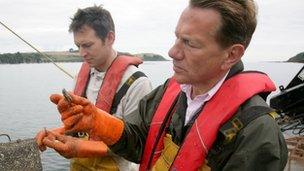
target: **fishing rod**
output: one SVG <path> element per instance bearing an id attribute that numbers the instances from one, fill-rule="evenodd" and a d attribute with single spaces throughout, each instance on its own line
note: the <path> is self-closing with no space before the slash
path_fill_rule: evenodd
<path id="1" fill-rule="evenodd" d="M 51 57 L 46 54 L 41 52 L 31 44 L 24 39 L 15 32 L 2 22 L 0 20 L 0 24 L 3 26 L 12 33 L 25 43 L 28 45 L 41 55 L 47 59 L 52 63 L 59 69 L 71 78 L 73 79 L 74 78 L 70 73 L 60 66 L 54 62 L 51 58 Z"/>

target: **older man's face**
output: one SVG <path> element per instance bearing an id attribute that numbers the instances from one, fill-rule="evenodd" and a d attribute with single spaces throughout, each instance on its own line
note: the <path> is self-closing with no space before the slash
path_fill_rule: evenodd
<path id="1" fill-rule="evenodd" d="M 221 47 L 216 41 L 216 33 L 221 24 L 221 19 L 219 13 L 213 10 L 209 9 L 204 9 L 193 7 L 187 7 L 183 12 L 176 27 L 176 40 L 174 46 L 169 50 L 169 55 L 173 60 L 173 64 L 174 76 L 178 83 L 186 84 L 204 84 L 212 80 L 218 79 L 219 75 L 224 72 L 222 68 L 223 63 L 226 57 L 227 59 L 227 54 L 226 50 Z"/>

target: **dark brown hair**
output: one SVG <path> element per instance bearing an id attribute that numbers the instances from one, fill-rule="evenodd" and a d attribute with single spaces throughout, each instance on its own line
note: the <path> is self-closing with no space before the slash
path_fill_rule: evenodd
<path id="1" fill-rule="evenodd" d="M 251 40 L 253 34 L 255 30 L 257 23 L 256 15 L 257 11 L 255 3 L 251 0 L 190 0 L 190 7 L 196 7 L 206 9 L 212 9 L 217 11 L 221 16 L 222 25 L 220 27 L 217 33 L 217 40 L 219 44 L 223 47 L 227 47 L 231 45 L 239 43 L 243 45 L 247 48 Z"/>
<path id="2" fill-rule="evenodd" d="M 109 11 L 108 11 L 101 6 L 98 6 L 94 5 L 96 6 L 89 7 L 82 9 L 78 9 L 73 18 L 71 18 L 71 23 L 69 27 L 69 32 L 76 32 L 80 30 L 85 25 L 90 27 L 95 30 L 96 33 L 98 37 L 99 37 L 104 41 L 108 33 L 111 31 L 115 32 L 115 28 L 113 20 Z"/>

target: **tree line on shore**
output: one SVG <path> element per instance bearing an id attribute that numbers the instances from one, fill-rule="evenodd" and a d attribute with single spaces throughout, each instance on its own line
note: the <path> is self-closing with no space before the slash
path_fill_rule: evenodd
<path id="1" fill-rule="evenodd" d="M 0 64 L 10 64 L 31 63 L 47 63 L 51 61 L 44 56 L 38 53 L 22 53 L 18 52 L 16 53 L 8 53 L 0 54 Z M 60 52 L 56 53 L 52 52 L 54 53 L 45 53 L 52 61 L 57 62 L 81 62 L 83 61 L 82 57 L 80 57 L 78 53 Z M 140 53 L 133 56 L 138 56 L 142 58 L 145 61 L 165 61 L 166 59 L 162 56 L 157 54 L 149 53 Z"/>

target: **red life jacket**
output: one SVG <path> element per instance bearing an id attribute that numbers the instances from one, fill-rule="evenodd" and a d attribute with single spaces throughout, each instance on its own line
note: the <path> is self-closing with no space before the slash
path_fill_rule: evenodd
<path id="1" fill-rule="evenodd" d="M 270 92 L 276 89 L 274 84 L 267 75 L 254 72 L 244 72 L 234 76 L 225 81 L 218 91 L 206 104 L 193 124 L 180 147 L 180 149 L 171 167 L 172 170 L 198 170 L 204 163 L 206 155 L 216 139 L 220 127 L 230 119 L 237 111 L 240 105 L 254 95 L 264 92 Z M 165 130 L 161 135 L 159 139 L 157 139 L 161 125 L 165 124 L 167 123 L 163 123 L 164 119 L 169 112 L 170 107 L 174 102 L 180 91 L 180 85 L 173 79 L 171 79 L 159 105 L 153 117 L 150 127 L 140 167 L 141 171 L 150 169 L 156 162 L 160 155 L 163 148 L 163 138 L 165 134 Z M 154 144 L 157 146 L 153 152 Z M 151 165 L 148 164 L 151 159 Z"/>
<path id="2" fill-rule="evenodd" d="M 103 81 L 97 96 L 96 105 L 99 108 L 109 113 L 110 112 L 113 101 L 115 94 L 123 75 L 125 71 L 129 65 L 138 65 L 142 63 L 143 62 L 140 58 L 136 57 L 124 56 L 117 56 L 112 63 L 108 69 L 107 68 L 106 74 Z M 88 63 L 84 62 L 81 67 L 80 71 L 78 75 L 76 85 L 74 90 L 74 94 L 81 96 L 84 96 L 85 92 L 90 76 L 90 67 Z"/>

